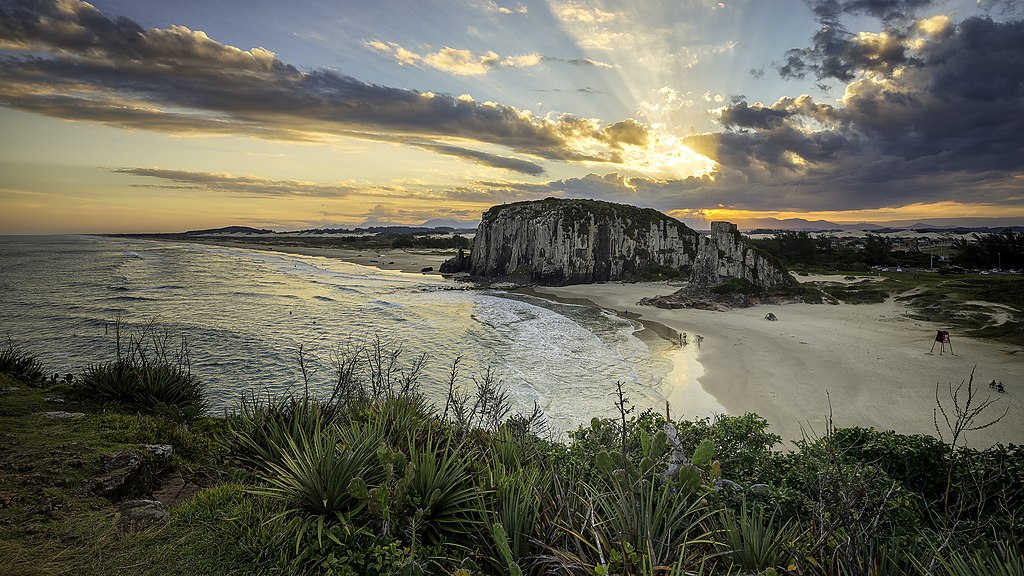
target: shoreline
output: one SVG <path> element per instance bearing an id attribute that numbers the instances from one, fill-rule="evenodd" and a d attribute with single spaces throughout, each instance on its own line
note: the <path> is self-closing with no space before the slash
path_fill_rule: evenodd
<path id="1" fill-rule="evenodd" d="M 696 418 L 722 412 L 737 416 L 752 411 L 766 419 L 785 443 L 824 434 L 830 412 L 836 427 L 863 426 L 905 434 L 936 435 L 933 417 L 937 384 L 948 406 L 948 386 L 966 380 L 974 369 L 974 384 L 981 400 L 991 395 L 996 401 L 995 407 L 981 416 L 996 417 L 1008 406 L 1009 414 L 995 426 L 966 434 L 968 445 L 981 448 L 998 443 L 1024 444 L 1024 382 L 1019 375 L 1024 367 L 1024 353 L 1011 345 L 953 334 L 956 355 L 927 354 L 936 330 L 944 327 L 905 317 L 906 307 L 891 298 L 881 304 L 774 304 L 723 312 L 688 309 L 670 310 L 636 304 L 641 298 L 672 293 L 679 287 L 665 282 L 627 284 L 616 282 L 558 287 L 536 286 L 512 290 L 564 303 L 596 306 L 640 323 L 652 335 L 665 343 L 667 349 L 654 352 L 670 359 L 674 368 L 655 389 L 669 400 L 673 417 Z M 197 243 L 340 259 L 359 265 L 419 274 L 424 266 L 436 268 L 452 254 L 432 250 L 419 252 L 401 248 L 383 251 L 267 245 L 228 241 L 206 241 Z M 688 350 L 671 350 L 672 340 L 682 332 L 690 335 Z M 992 379 L 1005 382 L 1007 394 L 991 394 L 986 383 Z M 780 319 L 773 323 L 763 318 L 770 311 Z M 703 337 L 698 350 L 692 350 L 697 336 Z"/>
<path id="2" fill-rule="evenodd" d="M 560 303 L 587 306 L 601 309 L 637 323 L 642 327 L 634 335 L 646 343 L 654 354 L 670 362 L 672 367 L 659 384 L 653 387 L 669 403 L 661 412 L 668 411 L 673 418 L 711 418 L 718 414 L 729 413 L 718 398 L 699 383 L 706 370 L 699 360 L 702 343 L 686 332 L 627 309 L 621 310 L 602 305 L 588 298 L 567 296 L 544 291 L 547 287 L 531 286 L 517 289 L 513 291 Z M 681 344 L 680 336 L 687 339 Z"/>
<path id="3" fill-rule="evenodd" d="M 698 382 L 734 416 L 753 411 L 769 421 L 772 430 L 787 442 L 824 433 L 830 411 L 837 427 L 864 426 L 906 434 L 936 435 L 933 417 L 937 384 L 948 410 L 948 386 L 967 379 L 974 368 L 974 385 L 980 399 L 991 396 L 997 403 L 978 423 L 985 423 L 1009 408 L 1008 416 L 992 427 L 966 434 L 968 446 L 985 447 L 998 443 L 1024 443 L 1024 382 L 1019 379 L 1024 359 L 1012 345 L 954 335 L 955 355 L 928 354 L 936 328 L 932 324 L 905 317 L 906 307 L 891 298 L 880 304 L 801 304 L 767 305 L 724 312 L 688 309 L 669 310 L 635 304 L 641 298 L 670 292 L 675 288 L 666 284 L 631 284 L 609 283 L 560 287 L 541 287 L 539 291 L 558 296 L 585 298 L 604 308 L 624 309 L 677 330 L 704 336 L 698 358 L 705 371 Z M 993 393 L 986 384 L 991 378 L 1015 385 L 1004 394 Z M 773 323 L 763 318 L 770 311 L 780 319 Z"/>
<path id="4" fill-rule="evenodd" d="M 381 249 L 369 248 L 361 250 L 346 248 L 327 248 L 282 244 L 270 244 L 222 239 L 168 239 L 172 242 L 202 244 L 282 253 L 295 255 L 334 258 L 359 265 L 414 274 L 440 275 L 439 269 L 441 264 L 456 254 L 458 250 L 393 248 Z M 146 238 L 155 241 L 169 241 L 160 239 Z M 433 268 L 429 271 L 424 271 L 425 268 Z"/>

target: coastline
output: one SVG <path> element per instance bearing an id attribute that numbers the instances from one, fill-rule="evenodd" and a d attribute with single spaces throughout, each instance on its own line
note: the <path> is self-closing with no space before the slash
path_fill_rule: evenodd
<path id="1" fill-rule="evenodd" d="M 370 248 L 360 250 L 345 248 L 327 248 L 282 244 L 270 244 L 248 241 L 239 241 L 227 239 L 172 239 L 173 242 L 201 244 L 267 251 L 307 256 L 318 256 L 343 260 L 350 263 L 387 270 L 393 270 L 415 274 L 428 274 L 439 275 L 440 264 L 456 255 L 458 250 L 390 248 L 386 249 Z M 434 270 L 424 272 L 425 267 Z M 165 241 L 156 239 L 150 239 L 156 241 Z"/>
<path id="2" fill-rule="evenodd" d="M 974 384 L 981 400 L 991 395 L 998 402 L 982 417 L 994 418 L 1008 407 L 1009 414 L 995 426 L 966 434 L 968 445 L 982 448 L 998 443 L 1024 444 L 1024 382 L 1019 375 L 1024 364 L 1024 353 L 1007 344 L 952 334 L 956 355 L 928 354 L 937 325 L 905 317 L 906 307 L 893 299 L 879 304 L 801 304 L 767 305 L 724 312 L 688 309 L 669 310 L 636 304 L 641 298 L 673 293 L 678 287 L 668 283 L 609 283 L 554 287 L 539 286 L 518 290 L 526 294 L 572 304 L 593 305 L 640 322 L 647 331 L 666 344 L 655 352 L 668 356 L 675 367 L 658 391 L 669 400 L 672 417 L 698 418 L 723 411 L 734 416 L 753 411 L 766 419 L 785 442 L 824 434 L 830 410 L 836 427 L 865 426 L 907 434 L 936 435 L 933 413 L 937 385 L 948 406 L 948 386 L 966 380 L 975 369 Z M 423 267 L 434 267 L 432 275 L 453 252 L 400 249 L 380 251 L 292 246 L 228 241 L 202 241 L 207 244 L 341 259 L 355 264 L 418 274 Z M 986 383 L 995 378 L 1007 384 L 1007 394 L 992 394 Z M 680 333 L 688 333 L 689 346 L 672 350 L 671 341 Z M 780 319 L 773 323 L 763 318 L 770 311 Z"/>
<path id="3" fill-rule="evenodd" d="M 937 327 L 905 316 L 906 307 L 892 299 L 880 304 L 801 304 L 769 305 L 723 312 L 687 309 L 670 310 L 636 305 L 640 298 L 668 293 L 675 288 L 664 283 L 642 284 L 611 283 L 560 287 L 539 287 L 536 291 L 562 297 L 589 299 L 598 306 L 631 312 L 679 331 L 703 336 L 698 358 L 705 371 L 698 382 L 733 415 L 754 411 L 769 421 L 772 431 L 789 441 L 824 433 L 830 409 L 836 427 L 865 426 L 907 434 L 936 435 L 933 416 L 937 383 L 948 404 L 948 386 L 966 380 L 974 368 L 974 385 L 981 399 L 991 396 L 998 402 L 981 417 L 995 418 L 1008 406 L 1008 416 L 992 427 L 965 434 L 969 445 L 982 448 L 998 443 L 1024 443 L 1024 383 L 1019 379 L 1024 358 L 1013 354 L 1014 346 L 952 334 L 956 355 L 928 354 Z M 992 378 L 1008 384 L 1008 394 L 995 394 L 986 385 Z M 763 317 L 771 311 L 780 319 L 772 323 Z"/>
<path id="4" fill-rule="evenodd" d="M 659 412 L 668 411 L 673 419 L 684 418 L 690 419 L 710 417 L 729 412 L 718 399 L 700 384 L 700 379 L 706 372 L 699 358 L 701 345 L 694 335 L 656 320 L 651 319 L 626 308 L 616 308 L 602 305 L 586 297 L 570 296 L 550 292 L 547 287 L 532 286 L 517 289 L 513 291 L 562 303 L 600 308 L 641 325 L 635 336 L 645 342 L 654 354 L 670 362 L 673 367 L 655 388 L 668 402 L 668 406 Z M 681 334 L 686 339 L 683 345 L 680 339 Z"/>

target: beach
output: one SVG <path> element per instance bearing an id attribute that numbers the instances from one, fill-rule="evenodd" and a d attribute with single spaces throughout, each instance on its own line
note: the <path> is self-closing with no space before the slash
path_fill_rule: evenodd
<path id="1" fill-rule="evenodd" d="M 532 287 L 528 293 L 565 302 L 590 304 L 666 330 L 653 330 L 663 337 L 686 333 L 686 349 L 670 354 L 677 366 L 658 390 L 669 401 L 672 417 L 704 417 L 721 411 L 733 415 L 756 412 L 787 442 L 824 434 L 829 416 L 836 427 L 870 427 L 906 434 L 935 434 L 936 384 L 945 407 L 950 407 L 949 385 L 957 386 L 974 372 L 974 385 L 980 401 L 991 396 L 997 402 L 975 422 L 982 425 L 1009 409 L 1004 419 L 991 427 L 965 433 L 967 444 L 981 448 L 997 443 L 1024 443 L 1024 351 L 1014 345 L 951 333 L 953 352 L 941 354 L 938 343 L 930 354 L 936 331 L 949 328 L 907 317 L 907 307 L 893 299 L 877 304 L 805 304 L 765 305 L 722 312 L 691 309 L 664 309 L 636 304 L 641 298 L 669 294 L 680 288 L 678 283 L 657 282 L 637 283 L 613 282 L 559 287 Z M 357 264 L 414 273 L 428 266 L 436 270 L 453 252 L 401 249 L 375 251 L 279 245 L 216 240 L 218 245 L 336 258 Z M 853 282 L 840 276 L 800 276 L 801 281 Z M 999 394 L 987 386 L 992 379 L 1005 383 L 1007 393 Z M 949 434 L 939 413 L 939 426 L 948 439 Z M 774 313 L 778 321 L 765 320 L 767 313 Z M 701 390 L 692 389 L 695 379 Z"/>
<path id="2" fill-rule="evenodd" d="M 997 443 L 1024 444 L 1024 353 L 1019 348 L 995 341 L 970 338 L 950 332 L 954 354 L 941 354 L 937 342 L 934 353 L 929 353 L 938 326 L 905 317 L 906 307 L 892 299 L 880 304 L 802 304 L 768 305 L 722 312 L 687 309 L 672 310 L 636 305 L 641 298 L 671 293 L 679 287 L 662 283 L 609 283 L 560 287 L 536 287 L 535 292 L 561 298 L 584 299 L 604 308 L 630 312 L 629 316 L 659 323 L 687 335 L 690 347 L 701 337 L 697 358 L 703 370 L 698 382 L 732 415 L 756 412 L 770 422 L 772 430 L 788 441 L 824 434 L 830 412 L 835 427 L 867 426 L 907 434 L 936 434 L 932 411 L 936 406 L 936 384 L 948 412 L 950 381 L 954 387 L 974 373 L 974 385 L 980 400 L 991 396 L 997 401 L 976 423 L 982 424 L 1010 409 L 1005 418 L 993 427 L 966 433 L 968 444 L 982 448 Z M 999 394 L 987 386 L 992 379 L 1004 382 L 1008 393 Z M 688 415 L 687 406 L 672 406 L 674 414 Z M 949 436 L 940 413 L 939 423 L 948 440 Z M 776 314 L 777 322 L 764 319 L 767 313 Z"/>

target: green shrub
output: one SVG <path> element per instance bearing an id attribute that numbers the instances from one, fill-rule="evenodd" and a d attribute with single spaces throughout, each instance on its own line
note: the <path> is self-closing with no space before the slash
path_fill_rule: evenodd
<path id="1" fill-rule="evenodd" d="M 171 364 L 122 359 L 116 361 L 92 365 L 72 382 L 72 393 L 80 398 L 116 405 L 152 414 L 165 416 L 178 421 L 190 421 L 200 416 L 206 405 L 203 384 L 187 370 Z"/>
<path id="2" fill-rule="evenodd" d="M 741 294 L 749 296 L 759 295 L 762 291 L 758 286 L 746 279 L 732 277 L 725 280 L 711 289 L 714 294 L 720 295 Z"/>
<path id="3" fill-rule="evenodd" d="M 366 504 L 366 486 L 379 484 L 384 475 L 377 459 L 377 450 L 379 446 L 379 430 L 368 428 L 349 428 L 341 430 L 317 419 L 311 429 L 302 429 L 298 437 L 285 436 L 285 445 L 274 447 L 279 460 L 265 462 L 266 470 L 259 474 L 267 485 L 253 489 L 254 493 L 266 495 L 285 502 L 289 510 L 318 516 L 332 516 L 340 520 L 361 510 Z"/>
<path id="4" fill-rule="evenodd" d="M 45 370 L 43 364 L 36 355 L 30 353 L 14 345 L 9 339 L 7 348 L 0 352 L 0 373 L 8 375 L 26 385 L 34 387 L 42 386 L 45 381 Z"/>
<path id="5" fill-rule="evenodd" d="M 743 501 L 740 511 L 724 510 L 721 515 L 722 531 L 721 535 L 723 543 L 728 547 L 730 558 L 745 569 L 760 572 L 766 569 L 788 565 L 787 549 L 798 535 L 791 521 L 778 521 L 775 513 L 769 514 L 761 507 L 748 507 L 747 501 Z"/>

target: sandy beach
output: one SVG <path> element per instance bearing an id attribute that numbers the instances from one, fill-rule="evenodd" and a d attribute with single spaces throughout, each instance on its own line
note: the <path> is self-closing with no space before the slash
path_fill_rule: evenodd
<path id="1" fill-rule="evenodd" d="M 659 391 L 669 401 L 673 416 L 700 417 L 721 411 L 736 415 L 754 411 L 769 421 L 772 430 L 788 441 L 824 433 L 830 402 L 835 426 L 866 426 L 908 434 L 936 434 L 933 419 L 937 383 L 941 398 L 949 405 L 948 384 L 957 385 L 975 370 L 974 381 L 980 400 L 991 396 L 998 401 L 985 414 L 993 418 L 1009 407 L 1008 415 L 995 426 L 966 434 L 968 443 L 981 448 L 998 442 L 1024 444 L 1024 349 L 996 341 L 970 338 L 951 331 L 954 354 L 929 353 L 936 330 L 948 328 L 906 317 L 906 307 L 892 299 L 880 304 L 802 304 L 768 305 L 722 312 L 685 309 L 672 310 L 636 305 L 641 298 L 672 293 L 679 287 L 665 283 L 615 283 L 531 288 L 530 293 L 569 302 L 588 303 L 687 334 L 688 347 L 670 353 L 676 366 Z M 428 266 L 434 273 L 455 251 L 400 249 L 374 251 L 264 244 L 216 240 L 219 245 L 343 259 L 351 263 L 418 274 Z M 806 276 L 799 280 L 844 282 L 843 276 Z M 999 395 L 986 384 L 994 379 L 1004 383 L 1008 392 Z M 764 320 L 769 311 L 777 316 L 777 321 Z M 696 380 L 701 390 L 692 389 Z"/>
<path id="2" fill-rule="evenodd" d="M 976 366 L 974 381 L 980 398 L 997 397 L 997 403 L 985 414 L 997 417 L 1007 406 L 1010 412 L 1002 421 L 988 429 L 967 433 L 969 444 L 982 447 L 996 443 L 1024 443 L 1024 352 L 1013 345 L 950 334 L 955 354 L 928 354 L 937 329 L 945 328 L 905 317 L 905 307 L 891 299 L 885 303 L 853 305 L 803 304 L 771 305 L 721 312 L 698 310 L 670 310 L 636 305 L 641 298 L 672 293 L 677 287 L 661 283 L 601 284 L 536 288 L 536 292 L 562 298 L 586 299 L 601 307 L 623 311 L 688 334 L 691 344 L 699 334 L 702 338 L 697 358 L 704 372 L 697 380 L 731 415 L 754 411 L 768 420 L 773 430 L 787 440 L 799 439 L 803 433 L 820 434 L 825 430 L 830 398 L 835 426 L 866 426 L 903 433 L 936 434 L 933 419 L 936 383 L 940 384 L 940 398 L 948 399 L 948 383 L 960 384 Z M 1008 393 L 998 394 L 986 384 L 993 379 L 1004 382 Z M 673 406 L 673 413 L 688 413 L 686 406 Z M 764 320 L 769 311 L 777 316 L 777 321 Z"/>

